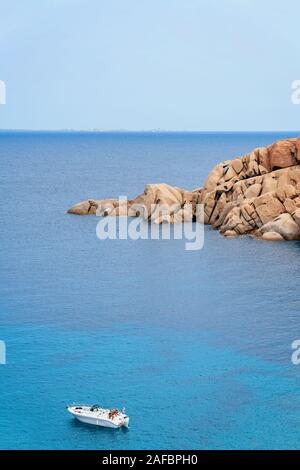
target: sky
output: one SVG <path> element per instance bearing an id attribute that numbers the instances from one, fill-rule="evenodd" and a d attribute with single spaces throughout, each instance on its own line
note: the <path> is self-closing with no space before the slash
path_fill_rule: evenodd
<path id="1" fill-rule="evenodd" d="M 300 105 L 291 104 L 292 82 L 300 79 L 300 41 L 299 30 L 300 0 L 59 0 L 0 0 L 0 78 L 6 85 L 6 105 L 0 105 L 0 129 L 69 129 L 138 130 L 231 131 L 299 130 Z"/>

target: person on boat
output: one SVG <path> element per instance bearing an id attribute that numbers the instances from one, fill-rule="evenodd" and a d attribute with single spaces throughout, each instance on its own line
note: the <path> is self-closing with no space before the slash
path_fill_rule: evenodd
<path id="1" fill-rule="evenodd" d="M 109 418 L 112 419 L 117 415 L 118 415 L 119 411 L 117 409 L 113 409 L 111 410 L 110 410 L 109 414 Z"/>

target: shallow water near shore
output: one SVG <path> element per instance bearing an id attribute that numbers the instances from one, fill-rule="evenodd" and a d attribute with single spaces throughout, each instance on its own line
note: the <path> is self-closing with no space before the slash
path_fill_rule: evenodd
<path id="1" fill-rule="evenodd" d="M 132 197 L 143 191 L 144 184 L 162 182 L 190 189 L 201 186 L 213 165 L 292 134 L 252 133 L 26 133 L 0 132 L 1 176 L 1 202 L 0 339 L 7 343 L 7 365 L 0 365 L 0 392 L 4 406 L 0 418 L 0 448 L 106 449 L 190 449 L 299 448 L 300 402 L 300 367 L 291 363 L 291 341 L 300 338 L 300 303 L 297 291 L 300 268 L 300 242 L 268 243 L 247 238 L 225 239 L 209 227 L 205 228 L 205 247 L 199 251 L 185 251 L 185 240 L 99 240 L 96 236 L 97 218 L 72 216 L 64 213 L 70 206 L 83 199 L 127 196 Z M 131 420 L 129 430 L 111 430 L 84 425 L 73 420 L 64 407 L 72 402 L 99 402 L 102 406 L 126 408 Z"/>

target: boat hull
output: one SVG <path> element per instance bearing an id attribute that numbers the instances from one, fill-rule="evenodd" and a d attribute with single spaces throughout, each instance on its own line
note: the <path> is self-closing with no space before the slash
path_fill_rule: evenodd
<path id="1" fill-rule="evenodd" d="M 114 417 L 110 416 L 109 411 L 111 410 L 97 410 L 93 411 L 88 407 L 82 407 L 70 406 L 66 409 L 79 421 L 83 423 L 98 426 L 116 429 L 122 427 L 128 427 L 129 423 L 129 418 L 127 415 L 120 413 Z"/>
<path id="2" fill-rule="evenodd" d="M 88 424 L 99 426 L 111 428 L 118 428 L 122 426 L 123 425 L 115 425 L 115 424 L 111 422 L 106 420 L 93 418 L 81 416 L 76 416 L 76 419 L 80 421 L 81 422 Z"/>

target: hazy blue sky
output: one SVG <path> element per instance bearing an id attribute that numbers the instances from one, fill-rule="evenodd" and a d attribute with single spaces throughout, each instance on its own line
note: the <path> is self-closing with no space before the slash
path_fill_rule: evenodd
<path id="1" fill-rule="evenodd" d="M 160 128 L 174 130 L 299 130 L 300 107 L 291 104 L 291 82 L 300 78 L 300 36 L 299 32 L 300 4 L 297 0 L 70 0 L 0 0 L 0 79 L 7 83 L 7 105 L 0 105 L 0 128 L 58 129 L 62 128 L 145 129 Z"/>

